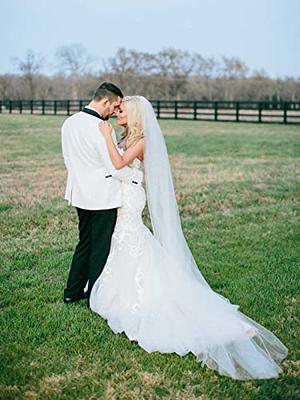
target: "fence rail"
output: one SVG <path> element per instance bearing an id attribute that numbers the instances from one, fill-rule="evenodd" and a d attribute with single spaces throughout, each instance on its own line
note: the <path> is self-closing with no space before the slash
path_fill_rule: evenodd
<path id="1" fill-rule="evenodd" d="M 237 101 L 180 101 L 150 100 L 158 118 L 163 119 L 190 120 L 220 121 L 227 122 L 262 122 L 289 123 L 300 124 L 300 102 Z M 81 110 L 90 100 L 0 100 L 0 114 L 8 113 L 13 114 L 18 113 L 23 114 L 54 115 L 70 115 Z"/>

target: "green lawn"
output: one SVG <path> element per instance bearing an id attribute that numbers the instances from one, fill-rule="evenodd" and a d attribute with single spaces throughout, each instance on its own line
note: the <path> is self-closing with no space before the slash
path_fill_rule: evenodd
<path id="1" fill-rule="evenodd" d="M 278 380 L 236 382 L 200 366 L 191 354 L 182 358 L 174 354 L 147 353 L 122 335 L 114 335 L 104 320 L 87 309 L 84 301 L 67 306 L 62 302 L 63 290 L 77 238 L 77 220 L 74 209 L 68 207 L 63 198 L 66 175 L 60 149 L 60 128 L 64 117 L 17 116 L 1 115 L 0 120 L 0 172 L 1 176 L 0 207 L 1 238 L 0 243 L 1 270 L 0 335 L 1 350 L 0 399 L 57 399 L 61 400 L 100 399 L 231 400 L 299 399 L 299 320 L 297 314 L 299 307 L 299 213 L 300 129 L 296 126 L 166 121 L 161 122 L 167 140 L 184 231 L 199 267 L 213 288 L 240 306 L 240 310 L 274 332 L 289 348 L 288 358 L 283 364 L 284 372 Z"/>

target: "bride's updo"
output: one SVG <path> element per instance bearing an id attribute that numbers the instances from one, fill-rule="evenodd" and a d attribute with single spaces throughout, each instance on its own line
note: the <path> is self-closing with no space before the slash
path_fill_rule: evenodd
<path id="1" fill-rule="evenodd" d="M 123 98 L 123 101 L 127 111 L 127 124 L 126 129 L 122 137 L 125 141 L 125 147 L 128 148 L 136 143 L 140 139 L 144 137 L 144 128 L 142 114 L 142 110 L 141 101 L 139 96 L 127 96 Z"/>

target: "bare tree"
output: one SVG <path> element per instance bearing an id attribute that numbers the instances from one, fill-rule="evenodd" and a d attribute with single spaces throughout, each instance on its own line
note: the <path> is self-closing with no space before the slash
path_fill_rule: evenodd
<path id="1" fill-rule="evenodd" d="M 105 72 L 122 75 L 133 73 L 133 74 L 138 73 L 138 61 L 140 57 L 140 53 L 134 50 L 129 50 L 125 48 L 119 48 L 116 53 L 114 57 L 109 58 L 107 62 L 104 61 Z"/>
<path id="2" fill-rule="evenodd" d="M 60 71 L 64 73 L 71 78 L 71 98 L 75 100 L 78 99 L 78 87 L 79 83 L 78 81 L 82 75 L 86 74 L 93 61 L 93 59 L 87 52 L 83 45 L 77 43 L 72 45 L 66 46 L 61 46 L 56 52 L 56 56 L 59 65 Z"/>
<path id="3" fill-rule="evenodd" d="M 215 79 L 219 77 L 221 69 L 221 64 L 218 60 L 213 57 L 205 58 L 200 54 L 196 53 L 194 56 L 194 65 L 193 70 L 195 77 L 200 80 L 200 85 L 202 82 L 205 89 L 204 99 L 209 100 L 213 100 L 213 96 Z"/>
<path id="4" fill-rule="evenodd" d="M 222 56 L 221 62 L 220 77 L 220 81 L 219 85 L 223 94 L 223 98 L 227 100 L 232 101 L 236 98 L 236 93 L 243 80 L 246 76 L 249 70 L 246 64 L 239 59 L 234 57 L 230 57 Z"/>
<path id="5" fill-rule="evenodd" d="M 103 62 L 104 67 L 103 74 L 106 78 L 115 81 L 124 91 L 124 92 L 129 94 L 143 93 L 145 82 L 149 82 L 149 78 L 153 82 L 153 77 L 156 64 L 156 60 L 155 55 L 145 52 L 141 52 L 131 49 L 119 48 L 114 56 Z"/>
<path id="6" fill-rule="evenodd" d="M 236 78 L 245 77 L 249 70 L 249 69 L 246 64 L 239 59 L 234 57 L 228 57 L 222 56 L 222 68 L 221 75 L 226 78 Z"/>
<path id="7" fill-rule="evenodd" d="M 172 48 L 166 48 L 158 53 L 156 57 L 156 64 L 157 74 L 165 78 L 165 82 L 169 88 L 169 93 L 167 97 L 175 98 L 179 100 L 181 96 L 184 92 L 186 88 L 189 75 L 190 75 L 193 69 L 193 65 L 194 61 L 193 58 L 188 51 L 185 51 Z"/>
<path id="8" fill-rule="evenodd" d="M 28 50 L 26 56 L 24 60 L 16 57 L 13 58 L 12 61 L 16 66 L 18 71 L 22 74 L 24 82 L 28 85 L 29 91 L 29 99 L 35 99 L 36 91 L 36 76 L 40 73 L 44 63 L 44 59 L 41 55 L 37 54 L 32 50 Z"/>
<path id="9" fill-rule="evenodd" d="M 12 80 L 12 76 L 7 74 L 0 76 L 0 97 L 3 99 L 9 98 L 10 96 L 10 89 Z"/>

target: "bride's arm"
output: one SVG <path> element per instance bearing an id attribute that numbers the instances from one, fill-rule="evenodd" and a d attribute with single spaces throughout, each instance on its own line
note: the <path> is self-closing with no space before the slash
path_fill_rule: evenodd
<path id="1" fill-rule="evenodd" d="M 101 122 L 99 125 L 99 129 L 106 141 L 110 157 L 113 164 L 116 169 L 120 169 L 129 164 L 137 157 L 142 158 L 143 156 L 144 142 L 144 138 L 141 139 L 135 144 L 125 151 L 123 155 L 119 153 L 112 137 L 112 125 L 106 122 Z"/>

